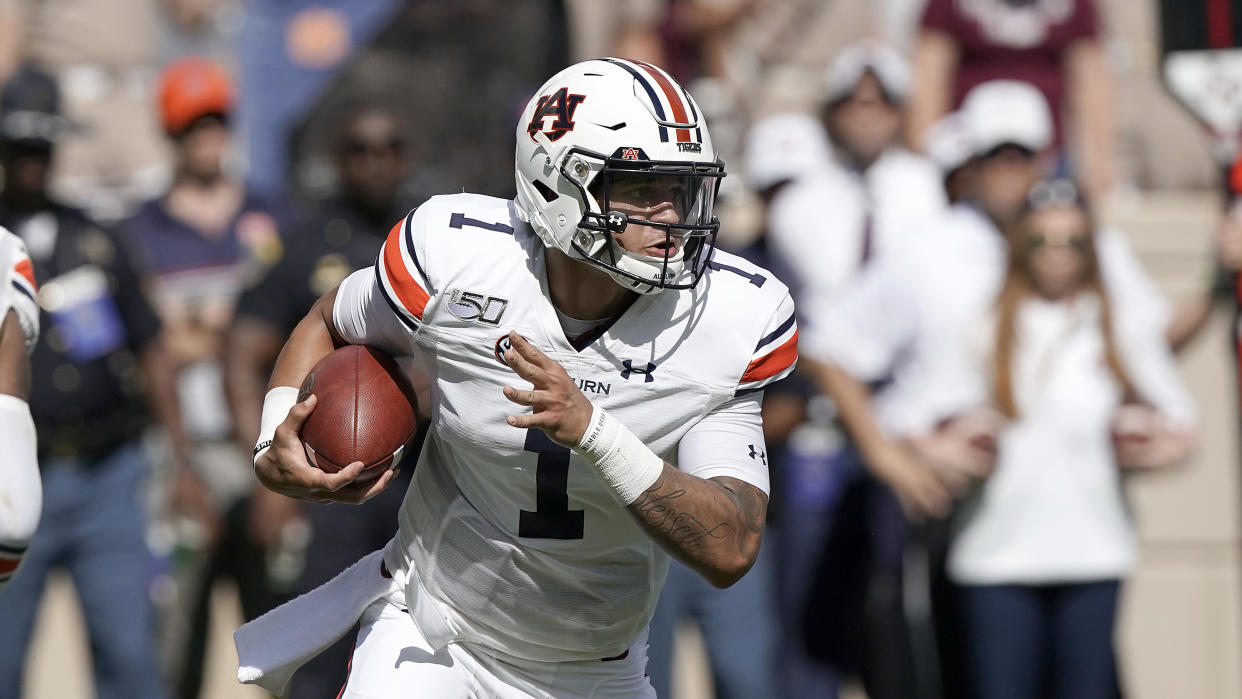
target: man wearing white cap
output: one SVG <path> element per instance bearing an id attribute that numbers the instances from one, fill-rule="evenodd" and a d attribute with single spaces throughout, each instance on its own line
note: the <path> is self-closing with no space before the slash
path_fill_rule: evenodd
<path id="1" fill-rule="evenodd" d="M 790 266 L 794 291 L 801 285 L 813 285 L 828 293 L 839 289 L 865 263 L 896 244 L 944 208 L 944 196 L 935 164 L 906 150 L 900 143 L 903 105 L 909 93 L 909 70 L 904 58 L 893 48 L 867 39 L 847 46 L 832 64 L 825 78 L 822 118 L 832 144 L 833 154 L 828 166 L 787 187 L 778 200 L 773 202 L 770 215 L 773 255 Z"/>
<path id="2" fill-rule="evenodd" d="M 935 122 L 927 129 L 925 140 L 926 155 L 939 167 L 943 177 L 945 193 L 950 205 L 957 203 L 965 194 L 966 167 L 972 159 L 972 149 L 970 139 L 961 115 L 956 112 L 951 112 Z"/>
<path id="3" fill-rule="evenodd" d="M 869 470 L 895 493 L 909 519 L 917 521 L 948 516 L 954 501 L 973 480 L 988 475 L 994 454 L 970 444 L 970 439 L 991 429 L 987 422 L 953 419 L 978 400 L 973 387 L 960 380 L 971 327 L 996 299 L 1005 270 L 1006 242 L 1002 232 L 1018 214 L 1032 185 L 1045 173 L 1052 136 L 1051 116 L 1042 95 L 1033 87 L 1016 81 L 995 81 L 979 85 L 964 99 L 959 119 L 971 157 L 961 168 L 965 194 L 942 219 L 924 228 L 862 272 L 843 294 L 799 299 L 805 320 L 800 348 L 804 363 L 821 389 L 831 396 Z M 1165 322 L 1164 304 L 1122 236 L 1106 229 L 1096 235 L 1105 284 L 1124 322 Z M 946 422 L 941 431 L 962 445 L 952 463 L 926 463 L 913 457 L 901 440 L 931 433 Z M 884 387 L 873 392 L 867 384 L 887 377 Z"/>
<path id="4" fill-rule="evenodd" d="M 904 696 L 912 684 L 899 598 L 893 592 L 899 589 L 901 510 L 891 496 L 868 475 L 832 420 L 830 407 L 800 429 L 781 468 L 784 515 L 775 529 L 780 548 L 783 611 L 788 629 L 780 673 L 786 696 L 830 695 L 834 670 L 861 674 L 870 697 Z M 788 185 L 771 203 L 769 247 L 776 267 L 785 267 L 795 297 L 834 298 L 864 268 L 904 245 L 944 212 L 945 200 L 941 177 L 934 163 L 910 152 L 900 143 L 904 104 L 911 88 L 906 60 L 894 48 L 867 39 L 846 47 L 833 62 L 824 78 L 821 117 L 834 152 L 827 166 Z M 824 555 L 831 541 L 848 541 L 846 559 L 838 561 Z M 866 626 L 863 655 L 849 649 L 860 648 L 859 625 Z M 866 525 L 858 525 L 858 510 L 866 510 Z M 853 551 L 869 551 L 864 562 Z"/>

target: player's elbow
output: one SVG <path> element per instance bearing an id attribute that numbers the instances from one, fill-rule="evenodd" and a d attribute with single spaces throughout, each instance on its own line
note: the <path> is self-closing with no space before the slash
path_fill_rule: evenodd
<path id="1" fill-rule="evenodd" d="M 749 570 L 753 564 L 753 560 L 746 562 L 740 559 L 738 561 L 716 566 L 712 570 L 703 572 L 706 581 L 717 589 L 726 589 L 738 582 Z"/>
<path id="2" fill-rule="evenodd" d="M 700 571 L 709 584 L 718 589 L 724 589 L 730 587 L 739 581 L 753 566 L 757 558 L 759 547 L 759 543 L 757 539 L 752 545 L 745 544 L 732 555 L 719 557 L 709 569 Z"/>

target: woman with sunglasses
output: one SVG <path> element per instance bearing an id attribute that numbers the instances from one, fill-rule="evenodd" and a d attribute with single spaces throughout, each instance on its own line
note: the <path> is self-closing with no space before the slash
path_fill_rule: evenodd
<path id="1" fill-rule="evenodd" d="M 1123 474 L 1169 467 L 1183 460 L 1190 449 L 1193 408 L 1162 337 L 1147 324 L 1127 321 L 1131 309 L 1112 305 L 1103 285 L 1090 213 L 1072 182 L 1064 180 L 1036 184 L 1010 237 L 1007 275 L 989 321 L 981 324 L 968 383 L 973 382 L 990 396 L 987 408 L 997 414 L 994 468 L 963 503 L 949 557 L 949 576 L 961 586 L 961 609 L 967 641 L 967 672 L 980 699 L 1051 696 L 1112 699 L 1118 690 L 1112 641 L 1120 583 L 1135 566 L 1138 545 L 1121 486 Z M 972 439 L 990 441 L 987 430 L 975 430 Z M 969 434 L 969 430 L 940 430 L 945 435 Z"/>

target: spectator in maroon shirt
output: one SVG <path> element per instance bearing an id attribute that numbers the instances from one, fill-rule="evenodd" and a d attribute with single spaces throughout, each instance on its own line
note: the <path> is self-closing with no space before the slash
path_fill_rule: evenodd
<path id="1" fill-rule="evenodd" d="M 915 89 L 910 102 L 909 135 L 912 143 L 922 148 L 928 126 L 959 105 L 964 95 L 977 84 L 996 79 L 1013 79 L 1029 82 L 1042 91 L 1052 110 L 1056 129 L 1055 144 L 1062 151 L 1063 169 L 1073 171 L 1095 197 L 1105 194 L 1114 185 L 1113 89 L 1103 53 L 1099 22 L 1094 0 L 928 0 L 914 52 Z"/>

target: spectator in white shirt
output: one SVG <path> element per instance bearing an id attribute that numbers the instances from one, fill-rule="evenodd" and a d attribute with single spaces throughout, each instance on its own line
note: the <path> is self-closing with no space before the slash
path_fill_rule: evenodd
<path id="1" fill-rule="evenodd" d="M 942 473 L 916 459 L 895 440 L 928 431 L 937 414 L 971 394 L 963 386 L 941 379 L 963 363 L 965 342 L 972 325 L 995 299 L 1004 278 L 1006 246 L 1001 230 L 1011 225 L 1023 208 L 1027 193 L 1044 171 L 1047 148 L 1051 143 L 1051 118 L 1045 101 L 1034 87 L 1014 81 L 994 81 L 975 88 L 964 101 L 962 115 L 974 155 L 968 167 L 968 196 L 950 208 L 948 214 L 861 275 L 845 294 L 799 299 L 804 318 L 800 348 L 804 368 L 814 371 L 823 389 L 835 399 L 843 420 L 873 473 L 893 489 L 911 518 L 942 517 L 948 514 L 959 475 Z M 1151 283 L 1122 235 L 1106 228 L 1096 236 L 1103 282 L 1131 323 L 1163 329 L 1168 319 L 1167 304 Z M 891 378 L 885 388 L 873 397 L 865 384 L 886 376 Z"/>
<path id="2" fill-rule="evenodd" d="M 957 516 L 958 531 L 950 550 L 949 576 L 961 586 L 962 627 L 966 631 L 968 675 L 978 699 L 1018 699 L 1042 696 L 1112 699 L 1118 691 L 1112 642 L 1119 584 L 1135 566 L 1137 544 L 1121 487 L 1122 474 L 1179 464 L 1190 450 L 1193 409 L 1160 328 L 1131 320 L 1106 289 L 1090 216 L 1072 182 L 1060 180 L 1036 185 L 1010 237 L 1007 272 L 994 306 L 979 325 L 966 374 L 954 381 L 981 390 L 977 404 L 998 410 L 1003 420 L 995 441 L 996 467 L 970 495 Z M 911 441 L 929 460 L 943 460 L 945 454 L 970 451 L 960 440 L 991 441 L 986 423 L 973 419 L 973 430 L 953 426 Z"/>
<path id="3" fill-rule="evenodd" d="M 800 430 L 779 467 L 779 508 L 786 508 L 774 538 L 781 553 L 782 610 L 787 630 L 780 671 L 782 696 L 835 696 L 835 674 L 860 675 L 869 697 L 909 697 L 920 680 L 914 675 L 900 593 L 904 516 L 892 494 L 868 474 L 832 419 L 830 405 Z M 786 186 L 771 202 L 769 247 L 776 269 L 788 270 L 793 297 L 834 297 L 861 271 L 904 245 L 944 211 L 945 199 L 940 172 L 932 162 L 908 151 L 901 142 L 904 104 L 910 89 L 906 60 L 892 48 L 871 40 L 846 46 L 826 73 L 820 116 L 832 145 L 832 157 L 820 168 Z"/>
<path id="4" fill-rule="evenodd" d="M 796 296 L 801 287 L 814 287 L 819 293 L 833 293 L 843 287 L 861 267 L 911 236 L 946 207 L 939 171 L 932 162 L 907 150 L 901 143 L 904 104 L 909 92 L 909 70 L 904 58 L 894 48 L 872 41 L 862 41 L 846 47 L 832 64 L 826 76 L 821 117 L 832 144 L 832 154 L 823 167 L 789 185 L 771 205 L 769 217 L 772 255 L 788 267 L 793 278 L 787 280 Z M 820 150 L 811 143 L 806 149 Z"/>
<path id="5" fill-rule="evenodd" d="M 1010 80 L 979 85 L 965 100 L 960 116 L 970 148 L 970 161 L 960 170 L 961 199 L 940 219 L 925 226 L 867 268 L 843 293 L 806 296 L 798 300 L 802 310 L 801 365 L 833 400 L 869 470 L 897 495 L 909 519 L 946 518 L 956 497 L 963 496 L 972 480 L 988 474 L 994 454 L 983 444 L 961 440 L 964 447 L 947 459 L 919 459 L 906 440 L 932 431 L 940 418 L 978 403 L 979 387 L 959 378 L 969 375 L 968 339 L 997 296 L 1005 276 L 1006 242 L 1001 230 L 1010 226 L 1021 212 L 1028 191 L 1045 170 L 1052 129 L 1047 104 L 1035 88 Z M 1096 237 L 1104 285 L 1132 323 L 1163 329 L 1164 304 L 1121 235 L 1104 229 Z M 949 430 L 973 431 L 971 420 L 951 422 Z M 883 377 L 888 380 L 873 392 L 868 386 Z"/>

